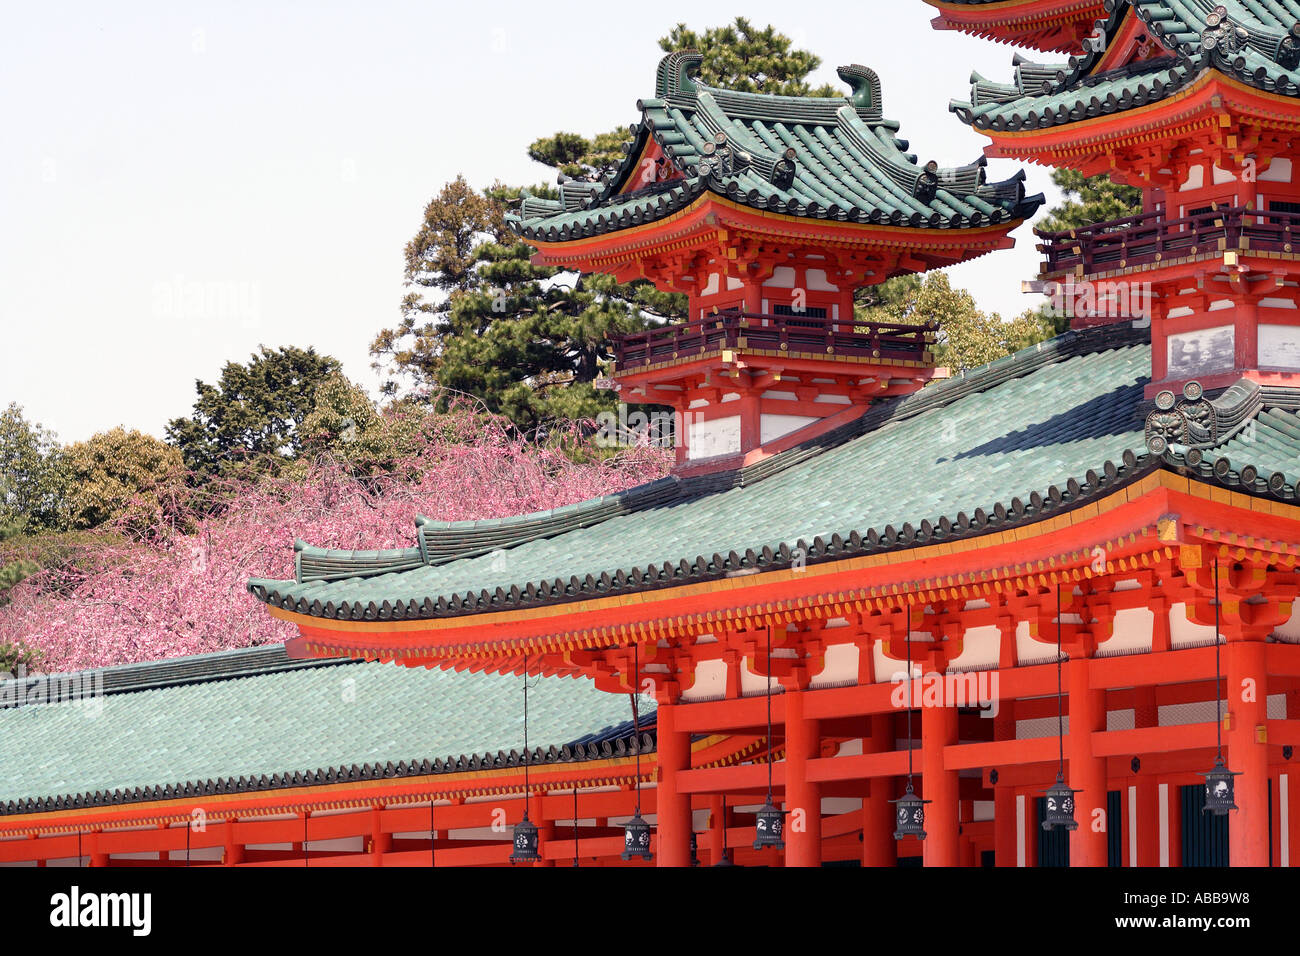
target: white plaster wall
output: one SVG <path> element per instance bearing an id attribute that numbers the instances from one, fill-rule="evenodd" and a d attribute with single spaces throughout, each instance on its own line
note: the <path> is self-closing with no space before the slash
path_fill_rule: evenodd
<path id="1" fill-rule="evenodd" d="M 725 697 L 727 672 L 727 664 L 722 659 L 701 661 L 696 667 L 694 684 L 681 694 L 682 700 L 691 701 L 720 698 Z"/>
<path id="2" fill-rule="evenodd" d="M 793 267 L 780 266 L 775 268 L 772 276 L 762 284 L 766 287 L 783 288 L 794 288 L 796 273 Z"/>
<path id="3" fill-rule="evenodd" d="M 1295 613 L 1295 606 L 1293 603 L 1293 612 L 1290 618 L 1285 622 L 1275 628 L 1273 634 L 1282 639 L 1300 643 L 1300 614 Z"/>
<path id="4" fill-rule="evenodd" d="M 825 271 L 820 269 L 807 269 L 806 274 L 807 286 L 809 290 L 818 291 L 838 291 L 838 287 L 829 282 Z"/>
<path id="5" fill-rule="evenodd" d="M 762 694 L 768 689 L 769 679 L 755 673 L 751 669 L 749 659 L 745 657 L 740 674 L 740 687 L 742 696 L 757 694 Z M 782 692 L 779 681 L 770 679 L 771 693 L 775 696 Z"/>
<path id="6" fill-rule="evenodd" d="M 1195 165 L 1189 168 L 1189 175 L 1187 180 L 1179 186 L 1179 191 L 1187 191 L 1202 188 L 1204 185 L 1204 167 L 1201 165 Z"/>
<path id="7" fill-rule="evenodd" d="M 789 415 L 761 414 L 760 435 L 761 442 L 766 443 L 781 437 L 818 420 L 814 417 Z M 739 446 L 739 433 L 737 429 L 737 449 Z"/>
<path id="8" fill-rule="evenodd" d="M 1171 643 L 1172 648 L 1194 644 L 1212 643 L 1215 636 L 1215 630 L 1213 625 L 1200 625 L 1187 620 L 1186 604 L 1181 601 L 1172 605 L 1169 612 Z"/>
<path id="9" fill-rule="evenodd" d="M 967 669 L 998 664 L 1000 644 L 1000 629 L 995 625 L 985 625 L 966 629 L 964 633 L 962 653 L 950 662 L 949 669 Z"/>
<path id="10" fill-rule="evenodd" d="M 1257 181 L 1272 182 L 1291 182 L 1293 175 L 1293 166 L 1291 158 L 1279 157 L 1273 159 L 1268 168 L 1258 174 Z"/>
<path id="11" fill-rule="evenodd" d="M 708 421 L 690 423 L 688 432 L 689 454 L 690 459 L 697 459 L 738 452 L 740 448 L 740 416 L 736 415 Z"/>
<path id="12" fill-rule="evenodd" d="M 1276 324 L 1260 324 L 1258 328 L 1258 357 L 1261 366 L 1289 369 L 1300 369 L 1300 327 Z"/>
<path id="13" fill-rule="evenodd" d="M 810 686 L 815 688 L 856 682 L 858 673 L 859 657 L 859 648 L 853 642 L 828 646 L 825 653 L 825 666 L 821 673 L 811 679 Z"/>
<path id="14" fill-rule="evenodd" d="M 1120 609 L 1115 616 L 1112 636 L 1097 647 L 1099 652 L 1114 653 L 1119 652 L 1130 653 L 1150 650 L 1152 645 L 1154 618 L 1154 612 L 1147 608 Z"/>
<path id="15" fill-rule="evenodd" d="M 1235 329 L 1231 324 L 1172 335 L 1167 338 L 1168 373 L 1171 378 L 1179 378 L 1232 367 L 1234 361 Z"/>
<path id="16" fill-rule="evenodd" d="M 831 393 L 826 394 L 820 394 L 815 398 L 815 402 L 841 404 L 846 405 L 851 404 L 851 399 L 846 395 Z"/>
<path id="17" fill-rule="evenodd" d="M 1050 644 L 1034 640 L 1030 635 L 1030 626 L 1027 620 L 1017 621 L 1016 630 L 1016 640 L 1017 662 L 1033 663 L 1048 660 L 1054 660 L 1056 649 L 1054 641 Z"/>

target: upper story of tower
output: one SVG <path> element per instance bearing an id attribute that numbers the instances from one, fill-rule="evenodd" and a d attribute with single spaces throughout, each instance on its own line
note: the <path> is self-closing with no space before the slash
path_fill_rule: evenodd
<path id="1" fill-rule="evenodd" d="M 859 64 L 839 68 L 851 91 L 847 97 L 796 97 L 739 92 L 711 86 L 697 78 L 700 54 L 684 52 L 667 55 L 658 66 L 653 97 L 641 100 L 622 164 L 589 182 L 562 178 L 556 201 L 526 195 L 508 222 L 536 250 L 536 264 L 611 274 L 621 281 L 643 279 L 689 297 L 689 319 L 614 342 L 614 385 L 628 402 L 670 405 L 679 413 L 679 465 L 705 469 L 751 462 L 859 415 L 877 398 L 911 392 L 935 376 L 932 323 L 877 325 L 855 320 L 853 291 L 892 277 L 952 265 L 1014 244 L 1008 233 L 1040 207 L 1042 196 L 1025 196 L 1023 172 L 1003 182 L 987 183 L 984 158 L 957 168 L 921 161 L 883 111 L 879 78 Z"/>

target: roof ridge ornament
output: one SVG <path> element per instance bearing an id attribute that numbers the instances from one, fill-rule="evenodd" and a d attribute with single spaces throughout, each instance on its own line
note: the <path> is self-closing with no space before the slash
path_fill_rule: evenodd
<path id="1" fill-rule="evenodd" d="M 879 122 L 883 117 L 883 108 L 880 79 L 875 70 L 860 64 L 848 64 L 837 68 L 837 75 L 852 88 L 849 100 L 863 120 L 869 122 Z"/>
<path id="2" fill-rule="evenodd" d="M 699 74 L 703 60 L 702 54 L 695 50 L 673 51 L 662 58 L 656 70 L 656 96 L 661 98 L 676 94 L 695 95 L 699 89 L 693 78 Z"/>
<path id="3" fill-rule="evenodd" d="M 1163 390 L 1155 397 L 1155 407 L 1147 416 L 1145 428 L 1146 446 L 1157 455 L 1164 454 L 1173 443 L 1197 451 L 1217 447 L 1232 437 L 1257 415 L 1264 405 L 1261 387 L 1253 381 L 1242 379 L 1213 399 L 1205 398 L 1200 382 L 1190 381 L 1183 386 L 1183 399 L 1177 400 L 1172 390 Z"/>

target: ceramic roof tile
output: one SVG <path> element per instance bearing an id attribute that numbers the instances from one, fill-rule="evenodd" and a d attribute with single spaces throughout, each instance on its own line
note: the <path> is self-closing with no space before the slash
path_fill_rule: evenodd
<path id="1" fill-rule="evenodd" d="M 179 785 L 192 781 L 317 771 L 321 768 L 420 761 L 523 749 L 521 677 L 401 667 L 390 663 L 289 662 L 281 647 L 234 651 L 59 677 L 63 687 L 81 687 L 82 695 L 63 693 L 63 701 L 44 702 L 57 695 L 38 691 L 41 681 L 0 683 L 0 747 L 6 771 L 0 775 L 0 804 L 77 793 Z M 537 678 L 529 691 L 529 745 L 560 747 L 630 720 L 627 697 L 598 692 L 587 678 Z"/>
<path id="2" fill-rule="evenodd" d="M 818 537 L 879 537 L 871 546 L 886 549 L 906 543 L 896 533 L 906 524 L 951 522 L 970 534 L 973 515 L 1100 471 L 1108 461 L 1131 475 L 1145 451 L 1141 390 L 1149 374 L 1150 346 L 1130 330 L 1073 334 L 875 409 L 852 426 L 763 462 L 763 469 L 692 485 L 691 479 L 662 481 L 633 503 L 587 525 L 534 523 L 529 537 L 515 537 L 510 546 L 430 566 L 340 581 L 250 582 L 250 590 L 262 600 L 316 615 L 367 618 L 393 616 L 427 617 L 570 599 L 619 588 L 682 584 L 703 575 L 723 575 L 736 555 L 743 567 Z"/>
<path id="3" fill-rule="evenodd" d="M 660 64 L 657 97 L 641 101 L 642 121 L 634 127 L 625 162 L 600 184 L 581 183 L 580 207 L 568 200 L 546 201 L 528 197 L 509 221 L 524 238 L 540 241 L 561 241 L 604 233 L 667 215 L 706 190 L 748 206 L 791 214 L 858 222 L 886 222 L 924 228 L 963 228 L 1027 218 L 1043 200 L 1041 196 L 1025 198 L 1021 175 L 999 184 L 985 184 L 982 159 L 969 166 L 943 170 L 936 164 L 921 165 L 896 133 L 899 125 L 881 117 L 879 82 L 873 71 L 859 66 L 841 67 L 840 74 L 855 90 L 848 98 L 774 96 L 713 88 L 687 75 L 698 63 L 698 54 L 671 54 Z M 652 136 L 685 178 L 647 190 L 628 190 L 644 147 Z M 676 203 L 647 199 L 662 195 L 675 198 Z M 936 188 L 945 187 L 945 196 L 936 202 Z M 580 187 L 565 183 L 560 191 Z"/>
<path id="4" fill-rule="evenodd" d="M 1265 90 L 1298 97 L 1300 90 L 1300 5 L 1278 0 L 1115 0 L 1107 3 L 1112 12 L 1106 21 L 1098 21 L 1097 30 L 1080 55 L 1063 64 L 1031 64 L 1018 58 L 1012 84 L 992 83 L 973 73 L 970 101 L 954 101 L 950 107 L 965 121 L 979 128 L 1011 131 L 1047 127 L 1130 109 L 1167 97 L 1213 69 Z M 1138 17 L 1166 54 L 1104 73 L 1093 74 L 1099 52 L 1108 46 L 1126 17 Z"/>

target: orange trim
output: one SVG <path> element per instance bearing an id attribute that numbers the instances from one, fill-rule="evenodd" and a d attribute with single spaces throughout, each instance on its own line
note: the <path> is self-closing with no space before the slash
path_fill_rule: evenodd
<path id="1" fill-rule="evenodd" d="M 961 229 L 937 229 L 869 223 L 852 223 L 793 216 L 741 205 L 711 192 L 705 192 L 685 208 L 660 219 L 596 236 L 566 240 L 550 241 L 534 237 L 525 240 L 538 248 L 543 257 L 558 261 L 557 252 L 570 259 L 576 256 L 615 255 L 621 252 L 635 252 L 637 257 L 643 257 L 660 248 L 660 243 L 636 240 L 668 232 L 667 227 L 686 219 L 692 220 L 688 227 L 675 235 L 663 235 L 661 239 L 677 238 L 690 228 L 723 230 L 730 225 L 767 227 L 758 231 L 810 240 L 839 242 L 849 245 L 931 249 L 944 246 L 965 247 L 974 239 L 1000 240 L 1022 223 L 1023 219 L 1009 219 L 999 224 Z M 708 216 L 720 212 L 724 218 L 709 223 Z M 798 226 L 794 229 L 777 229 L 777 225 Z M 952 242 L 943 242 L 944 236 L 953 236 Z"/>

